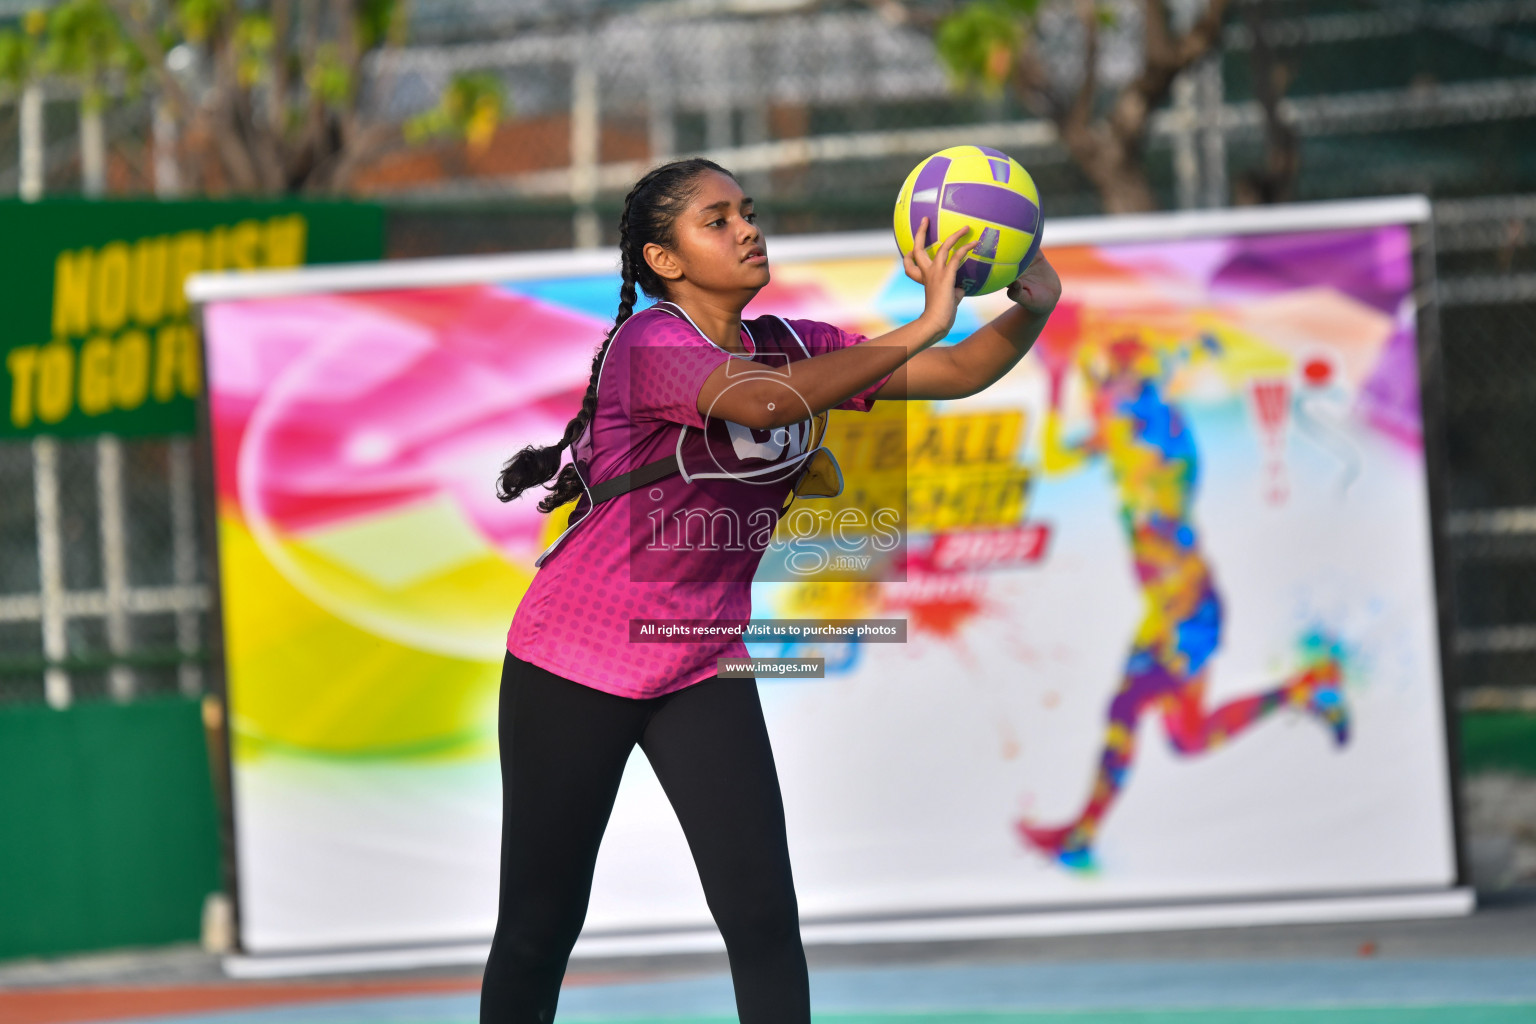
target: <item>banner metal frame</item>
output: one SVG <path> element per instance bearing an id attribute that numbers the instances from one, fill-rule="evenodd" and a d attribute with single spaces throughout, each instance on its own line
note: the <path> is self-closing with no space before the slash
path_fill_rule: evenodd
<path id="1" fill-rule="evenodd" d="M 1465 845 L 1452 672 L 1453 598 L 1444 530 L 1447 503 L 1443 371 L 1434 262 L 1432 206 L 1427 196 L 1414 196 L 1049 221 L 1045 246 L 1154 243 L 1212 236 L 1341 230 L 1404 224 L 1413 232 L 1417 338 L 1443 718 L 1456 874 L 1451 886 L 1246 897 L 1149 901 L 1118 905 L 1003 907 L 983 913 L 803 922 L 806 944 L 841 944 L 1236 927 L 1313 922 L 1405 919 L 1465 915 L 1476 910 Z M 617 249 L 586 249 L 327 265 L 290 270 L 192 275 L 185 286 L 194 318 L 208 303 L 334 292 L 341 293 L 499 283 L 538 278 L 617 274 Z M 230 976 L 253 978 L 481 962 L 487 947 L 481 939 L 466 942 L 232 955 L 223 962 Z M 581 936 L 572 956 L 656 955 L 722 949 L 717 932 L 692 929 Z M 770 257 L 791 260 L 897 257 L 891 232 L 875 231 L 770 238 Z M 216 535 L 208 546 L 214 592 L 211 604 L 215 659 L 212 687 L 229 715 Z M 240 909 L 234 836 L 232 743 L 224 743 L 226 867 L 238 923 Z M 213 459 L 207 387 L 199 400 L 205 467 Z M 244 945 L 236 927 L 237 950 Z"/>

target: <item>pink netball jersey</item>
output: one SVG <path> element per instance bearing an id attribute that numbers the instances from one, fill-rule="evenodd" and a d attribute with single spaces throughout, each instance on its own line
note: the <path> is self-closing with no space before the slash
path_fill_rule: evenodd
<path id="1" fill-rule="evenodd" d="M 600 371 L 595 414 L 573 453 L 588 488 L 669 455 L 679 458 L 685 471 L 592 506 L 589 496 L 581 496 L 571 516 L 573 524 L 541 558 L 539 569 L 515 613 L 506 647 L 513 655 L 566 678 L 620 696 L 641 698 L 661 695 L 715 676 L 717 658 L 748 656 L 743 642 L 732 638 L 696 643 L 630 642 L 630 619 L 744 620 L 750 618 L 750 585 L 767 542 L 808 451 L 809 422 L 773 431 L 757 431 L 698 413 L 697 400 L 705 380 L 719 365 L 735 359 L 744 374 L 758 373 L 864 341 L 864 337 L 823 323 L 766 316 L 744 322 L 742 342 L 750 355 L 733 354 L 709 341 L 676 305 L 662 302 L 629 318 L 614 336 Z M 868 412 L 883 379 L 836 408 Z"/>

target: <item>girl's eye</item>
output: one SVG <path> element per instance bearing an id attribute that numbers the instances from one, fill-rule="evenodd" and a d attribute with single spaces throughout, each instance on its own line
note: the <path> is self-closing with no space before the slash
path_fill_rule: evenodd
<path id="1" fill-rule="evenodd" d="M 744 215 L 744 219 L 749 223 L 755 224 L 757 220 L 757 215 L 755 211 L 754 212 L 750 212 Z"/>

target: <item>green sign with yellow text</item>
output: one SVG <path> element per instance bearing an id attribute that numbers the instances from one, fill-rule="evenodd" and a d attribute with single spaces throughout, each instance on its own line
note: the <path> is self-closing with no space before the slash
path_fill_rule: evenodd
<path id="1" fill-rule="evenodd" d="M 5 313 L 0 342 L 4 355 L 0 437 L 112 434 L 134 436 L 192 434 L 203 380 L 201 348 L 184 293 L 185 278 L 195 272 L 290 268 L 305 264 L 377 260 L 383 255 L 384 211 L 379 205 L 345 202 L 251 201 L 100 201 L 64 199 L 39 202 L 0 201 L 0 297 Z"/>

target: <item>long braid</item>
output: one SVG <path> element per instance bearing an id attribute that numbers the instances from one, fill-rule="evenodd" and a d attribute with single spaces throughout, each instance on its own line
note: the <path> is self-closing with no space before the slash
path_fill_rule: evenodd
<path id="1" fill-rule="evenodd" d="M 626 196 L 620 220 L 621 285 L 619 306 L 613 324 L 593 357 L 589 382 L 579 412 L 569 421 L 560 441 L 550 446 L 526 446 L 504 465 L 497 483 L 497 497 L 504 502 L 514 500 L 529 488 L 542 483 L 550 492 L 536 506 L 545 514 L 581 496 L 584 484 L 573 462 L 561 466 L 563 451 L 577 444 L 596 412 L 598 380 L 605 356 L 619 329 L 633 314 L 641 290 L 656 299 L 665 298 L 665 284 L 643 258 L 644 245 L 654 242 L 666 246 L 673 244 L 673 225 L 677 214 L 695 191 L 694 180 L 706 170 L 730 173 L 709 160 L 693 159 L 664 164 L 642 177 Z"/>
<path id="2" fill-rule="evenodd" d="M 552 450 L 556 452 L 574 446 L 591 422 L 596 410 L 598 384 L 602 365 L 613 338 L 623 324 L 631 316 L 638 297 L 630 255 L 621 245 L 621 300 L 614 322 L 594 356 L 588 386 L 580 409 L 568 424 L 562 439 Z M 551 493 L 540 500 L 537 506 L 541 512 L 549 512 L 582 494 L 583 483 L 574 462 L 568 462 L 561 468 L 558 478 L 549 488 Z M 621 232 L 627 218 L 621 216 Z"/>

